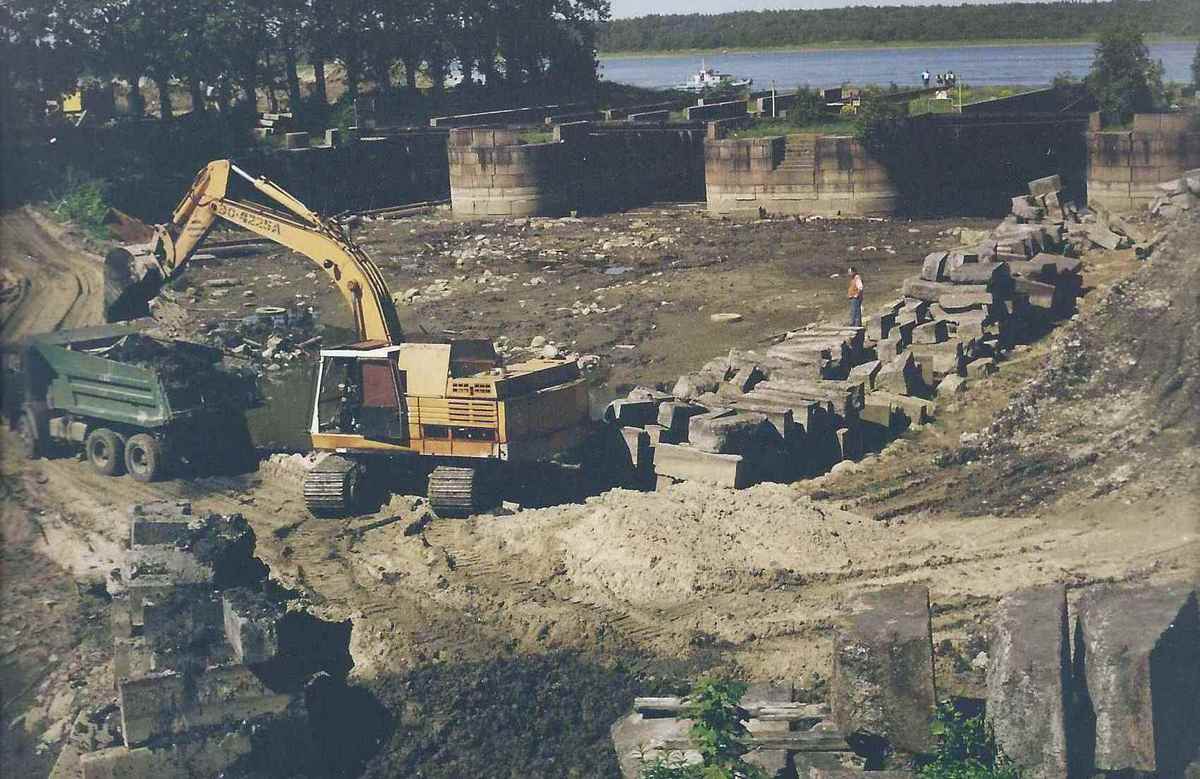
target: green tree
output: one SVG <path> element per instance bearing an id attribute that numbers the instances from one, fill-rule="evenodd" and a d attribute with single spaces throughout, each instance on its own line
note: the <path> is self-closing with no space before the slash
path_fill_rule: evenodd
<path id="1" fill-rule="evenodd" d="M 1162 80 L 1162 65 L 1152 61 L 1140 30 L 1127 22 L 1119 22 L 1106 28 L 1102 34 L 1086 82 L 1100 106 L 1102 122 L 1111 125 L 1128 123 L 1136 112 L 1153 112 L 1165 105 L 1166 95 Z"/>
<path id="2" fill-rule="evenodd" d="M 825 116 L 825 103 L 823 91 L 811 88 L 806 85 L 796 89 L 796 99 L 792 106 L 787 110 L 787 118 L 791 124 L 800 127 L 821 121 Z"/>

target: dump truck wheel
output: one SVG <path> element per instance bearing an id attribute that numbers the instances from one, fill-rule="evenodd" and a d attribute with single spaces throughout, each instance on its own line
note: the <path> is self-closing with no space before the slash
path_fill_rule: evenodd
<path id="1" fill-rule="evenodd" d="M 141 433 L 133 436 L 126 442 L 124 456 L 126 470 L 135 480 L 146 482 L 156 481 L 162 475 L 164 458 L 160 442 L 149 434 Z"/>
<path id="2" fill-rule="evenodd" d="M 35 416 L 32 411 L 25 411 L 18 422 L 18 433 L 22 442 L 22 451 L 26 458 L 31 460 L 41 458 L 44 453 L 44 442 L 41 437 Z"/>
<path id="3" fill-rule="evenodd" d="M 124 467 L 122 440 L 113 430 L 105 428 L 98 428 L 89 433 L 84 443 L 86 455 L 88 460 L 96 471 L 104 475 L 113 476 L 119 475 Z"/>
<path id="4" fill-rule="evenodd" d="M 331 456 L 324 459 L 305 476 L 303 484 L 303 493 L 306 506 L 313 517 L 336 517 L 352 515 L 360 506 L 365 475 L 363 465 L 351 459 L 338 456 Z"/>
<path id="5" fill-rule="evenodd" d="M 427 496 L 431 508 L 438 517 L 466 517 L 491 507 L 496 501 L 496 496 L 488 489 L 486 474 L 476 467 L 437 466 L 430 474 L 428 481 Z"/>

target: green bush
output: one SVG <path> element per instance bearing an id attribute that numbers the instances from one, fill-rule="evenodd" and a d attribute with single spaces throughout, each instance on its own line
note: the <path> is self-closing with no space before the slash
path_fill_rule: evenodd
<path id="1" fill-rule="evenodd" d="M 933 760 L 920 768 L 919 775 L 922 779 L 1019 779 L 1019 773 L 998 748 L 992 731 L 982 715 L 968 718 L 948 702 L 943 702 L 937 709 L 932 731 L 938 739 L 938 748 Z"/>
<path id="2" fill-rule="evenodd" d="M 104 180 L 85 176 L 68 167 L 63 184 L 55 198 L 54 212 L 61 218 L 71 220 L 96 237 L 107 237 L 107 230 L 105 224 L 109 209 L 107 202 L 109 186 Z"/>
<path id="3" fill-rule="evenodd" d="M 805 126 L 825 121 L 825 104 L 823 92 L 804 86 L 796 89 L 796 99 L 793 105 L 789 108 L 787 117 L 790 123 L 796 126 Z"/>
<path id="4" fill-rule="evenodd" d="M 733 681 L 705 679 L 700 681 L 691 691 L 685 717 L 694 720 L 689 733 L 702 757 L 702 763 L 689 765 L 678 757 L 661 758 L 643 766 L 640 779 L 767 779 L 762 770 L 744 761 L 743 757 L 750 749 L 746 742 L 748 731 L 745 724 L 748 715 L 738 704 L 747 689 L 745 684 Z"/>

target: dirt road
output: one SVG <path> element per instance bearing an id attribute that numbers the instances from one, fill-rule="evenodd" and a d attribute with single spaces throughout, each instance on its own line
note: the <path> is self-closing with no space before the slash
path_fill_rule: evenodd
<path id="1" fill-rule="evenodd" d="M 0 215 L 0 266 L 17 279 L 19 288 L 11 299 L 0 305 L 0 340 L 10 342 L 24 335 L 101 323 L 103 307 L 102 267 L 100 258 L 87 252 L 68 236 L 68 230 L 28 207 Z"/>

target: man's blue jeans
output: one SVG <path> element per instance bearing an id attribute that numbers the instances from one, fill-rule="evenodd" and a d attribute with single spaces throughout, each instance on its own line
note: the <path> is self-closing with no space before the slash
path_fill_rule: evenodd
<path id="1" fill-rule="evenodd" d="M 850 299 L 850 327 L 862 327 L 862 297 L 854 297 Z"/>

